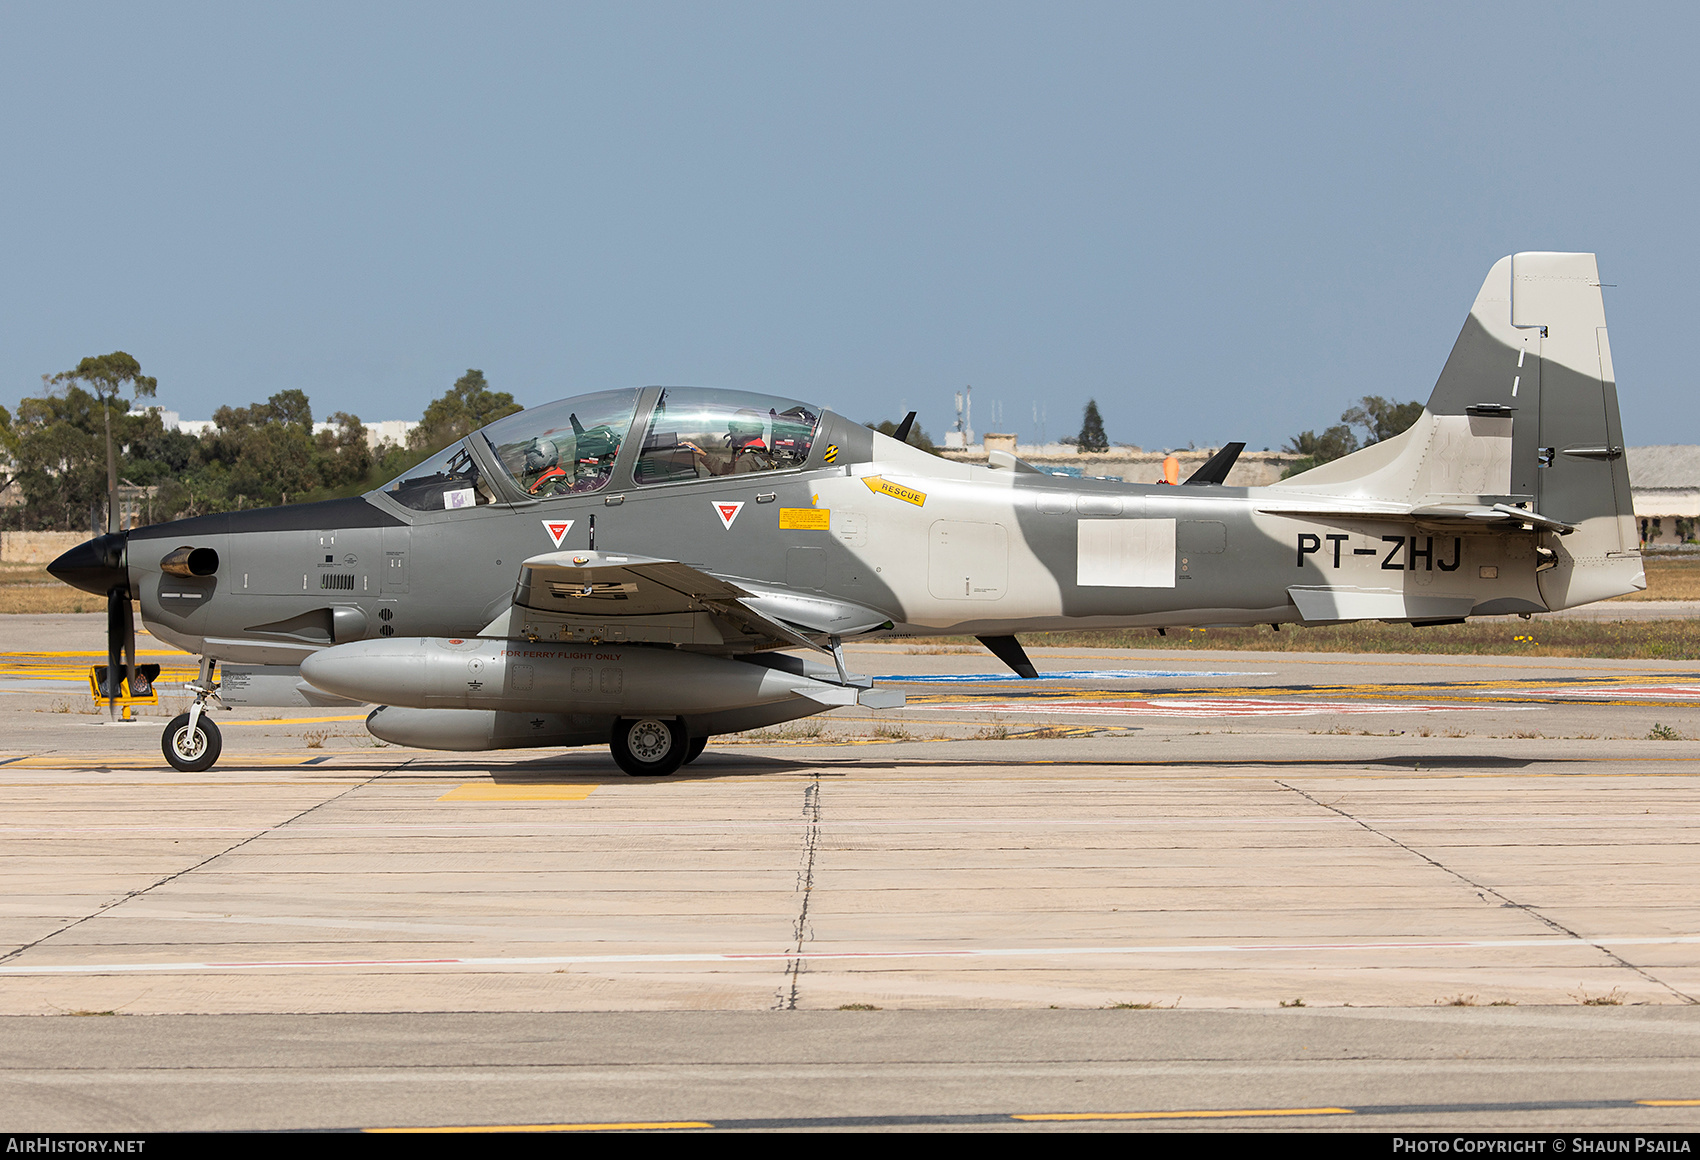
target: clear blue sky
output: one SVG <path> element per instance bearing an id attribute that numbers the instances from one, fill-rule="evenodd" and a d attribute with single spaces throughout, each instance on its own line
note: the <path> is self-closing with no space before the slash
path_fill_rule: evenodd
<path id="1" fill-rule="evenodd" d="M 1589 4 L 1249 5 L 792 3 L 4 4 L 0 14 L 0 402 L 8 406 L 84 356 L 124 348 L 159 380 L 159 402 L 191 418 L 299 386 L 323 415 L 411 419 L 470 366 L 527 405 L 610 386 L 683 382 L 789 393 L 864 420 L 915 409 L 935 437 L 950 423 L 952 392 L 973 384 L 977 424 L 1034 436 L 1037 405 L 1051 437 L 1077 431 L 1084 402 L 1097 398 L 1111 439 L 1157 447 L 1246 439 L 1255 449 L 1328 424 L 1362 394 L 1425 398 L 1490 263 L 1519 248 L 1598 251 L 1629 442 L 1700 442 L 1690 344 L 1696 326 L 1697 6 Z"/>

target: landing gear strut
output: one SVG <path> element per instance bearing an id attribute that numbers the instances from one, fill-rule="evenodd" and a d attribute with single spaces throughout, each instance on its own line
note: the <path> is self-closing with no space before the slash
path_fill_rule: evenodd
<path id="1" fill-rule="evenodd" d="M 197 680 L 184 686 L 196 695 L 189 711 L 173 719 L 162 736 L 162 751 L 170 765 L 181 772 L 202 772 L 212 767 L 221 753 L 222 741 L 220 731 L 206 714 L 210 706 L 223 707 L 218 695 L 219 684 L 213 678 L 217 661 L 212 658 L 203 658 Z"/>

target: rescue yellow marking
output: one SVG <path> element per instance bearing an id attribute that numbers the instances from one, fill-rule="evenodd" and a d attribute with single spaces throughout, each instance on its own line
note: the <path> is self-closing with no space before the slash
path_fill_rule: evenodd
<path id="1" fill-rule="evenodd" d="M 423 1134 L 450 1133 L 528 1133 L 583 1131 L 630 1131 L 680 1129 L 708 1129 L 714 1127 L 712 1123 L 700 1121 L 675 1121 L 671 1122 L 625 1122 L 435 1127 L 400 1127 L 363 1129 L 365 1133 L 378 1134 L 402 1133 Z"/>
<path id="2" fill-rule="evenodd" d="M 583 801 L 600 786 L 595 784 L 496 783 L 489 782 L 464 783 L 435 800 L 443 801 Z"/>
<path id="3" fill-rule="evenodd" d="M 910 488 L 889 481 L 879 476 L 864 477 L 864 482 L 872 492 L 883 494 L 922 507 L 926 499 L 926 494 Z"/>
<path id="4" fill-rule="evenodd" d="M 829 444 L 826 448 L 823 454 L 823 462 L 830 464 L 836 461 L 839 448 L 834 444 Z"/>
<path id="5" fill-rule="evenodd" d="M 830 510 L 814 508 L 780 508 L 779 525 L 780 529 L 803 530 L 829 530 L 830 518 Z"/>
<path id="6" fill-rule="evenodd" d="M 1025 1121 L 1147 1120 L 1170 1119 L 1335 1115 L 1355 1114 L 1353 1109 L 1334 1107 L 1312 1108 L 1162 1111 L 1117 1113 L 1077 1113 L 1017 1114 L 1010 1118 Z"/>

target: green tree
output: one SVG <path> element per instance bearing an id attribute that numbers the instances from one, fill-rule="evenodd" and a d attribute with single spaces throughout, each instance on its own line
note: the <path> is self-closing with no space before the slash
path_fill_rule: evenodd
<path id="1" fill-rule="evenodd" d="M 936 453 L 936 446 L 918 422 L 912 424 L 907 441 L 909 445 L 930 453 Z M 899 423 L 890 419 L 877 422 L 868 422 L 863 425 L 884 435 L 895 436 Z"/>
<path id="2" fill-rule="evenodd" d="M 0 405 L 0 491 L 3 491 L 12 484 L 17 477 L 17 433 L 14 427 L 10 411 Z"/>
<path id="3" fill-rule="evenodd" d="M 1109 445 L 1095 400 L 1089 400 L 1085 408 L 1082 428 L 1077 439 L 1078 449 L 1083 452 L 1101 452 L 1109 450 Z"/>
<path id="4" fill-rule="evenodd" d="M 321 484 L 309 399 L 300 389 L 290 389 L 273 394 L 266 402 L 242 407 L 221 406 L 214 413 L 215 430 L 202 438 L 202 453 L 212 469 L 204 483 L 217 483 L 204 491 L 209 504 L 220 509 L 268 506 L 298 500 Z"/>
<path id="5" fill-rule="evenodd" d="M 108 507 L 110 474 L 103 469 L 103 435 L 110 426 L 127 479 L 135 465 L 130 454 L 134 447 L 163 437 L 163 427 L 156 411 L 130 412 L 128 400 L 104 401 L 74 385 L 60 392 L 21 400 L 13 426 L 15 474 L 26 503 L 21 520 L 26 527 L 68 530 L 100 523 L 89 515 Z"/>
<path id="6" fill-rule="evenodd" d="M 365 478 L 373 465 L 373 454 L 368 442 L 367 431 L 358 416 L 338 411 L 329 416 L 335 430 L 320 432 L 315 437 L 315 458 L 322 487 L 339 489 Z"/>
<path id="7" fill-rule="evenodd" d="M 1292 438 L 1282 450 L 1302 456 L 1287 468 L 1282 478 L 1288 478 L 1399 434 L 1411 427 L 1424 411 L 1424 404 L 1415 401 L 1400 403 L 1377 396 L 1367 396 L 1341 414 L 1341 423 L 1328 428 L 1320 434 L 1307 430 Z M 1363 428 L 1366 437 L 1360 442 L 1352 427 Z"/>
<path id="8" fill-rule="evenodd" d="M 482 370 L 468 369 L 443 396 L 435 400 L 426 408 L 420 425 L 409 434 L 408 441 L 410 449 L 429 453 L 445 447 L 493 421 L 523 409 L 508 392 L 491 392 Z"/>
<path id="9" fill-rule="evenodd" d="M 1342 424 L 1325 429 L 1320 435 L 1310 430 L 1302 432 L 1291 439 L 1282 451 L 1301 456 L 1284 471 L 1283 478 L 1287 478 L 1342 457 L 1358 449 L 1357 438 L 1348 425 Z"/>
<path id="10" fill-rule="evenodd" d="M 1393 402 L 1378 396 L 1365 396 L 1357 405 L 1345 411 L 1341 417 L 1341 422 L 1365 429 L 1366 435 L 1362 445 L 1367 446 L 1383 441 L 1401 433 L 1413 425 L 1423 412 L 1424 405 L 1417 401 L 1402 403 Z"/>
<path id="11" fill-rule="evenodd" d="M 109 510 L 108 531 L 117 531 L 118 520 L 117 477 L 115 452 L 112 438 L 110 410 L 120 391 L 128 384 L 135 398 L 155 396 L 158 380 L 142 374 L 137 360 L 125 352 L 117 351 L 104 356 L 84 358 L 75 369 L 53 376 L 53 384 L 84 384 L 92 388 L 102 405 L 107 471 L 107 486 Z"/>

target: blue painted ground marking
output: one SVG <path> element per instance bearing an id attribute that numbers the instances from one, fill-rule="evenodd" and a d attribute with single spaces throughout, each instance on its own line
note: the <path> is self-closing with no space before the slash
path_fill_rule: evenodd
<path id="1" fill-rule="evenodd" d="M 1074 670 L 1076 671 L 1041 672 L 1037 679 L 1041 681 L 1070 680 L 1113 680 L 1168 679 L 1207 677 L 1239 677 L 1276 675 L 1270 672 L 1135 670 Z M 1007 683 L 1025 680 L 1011 672 L 1001 673 L 951 674 L 941 675 L 902 675 L 894 674 L 874 677 L 873 680 L 903 683 Z"/>

